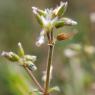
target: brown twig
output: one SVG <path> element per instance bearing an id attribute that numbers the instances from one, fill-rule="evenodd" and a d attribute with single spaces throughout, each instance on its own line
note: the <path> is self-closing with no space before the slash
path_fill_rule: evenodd
<path id="1" fill-rule="evenodd" d="M 25 69 L 28 73 L 34 82 L 38 87 L 41 92 L 43 93 L 44 91 L 43 87 L 42 87 L 33 74 L 31 70 L 28 69 L 28 67 L 24 66 Z"/>

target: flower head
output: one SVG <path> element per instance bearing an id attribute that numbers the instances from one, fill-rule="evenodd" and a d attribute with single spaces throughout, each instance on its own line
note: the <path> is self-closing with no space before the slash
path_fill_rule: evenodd
<path id="1" fill-rule="evenodd" d="M 50 8 L 52 9 L 45 9 L 44 11 L 39 9 L 40 8 L 32 7 L 33 12 L 35 15 L 38 21 L 42 28 L 42 30 L 39 38 L 37 42 L 36 43 L 37 46 L 39 46 L 44 43 L 45 38 L 44 40 L 45 33 L 46 34 L 49 32 L 53 32 L 51 31 L 55 28 L 59 28 L 64 26 L 77 25 L 77 22 L 72 20 L 72 19 L 67 18 L 63 17 L 65 12 L 67 8 L 68 3 L 66 2 L 61 2 L 59 6 L 58 6 L 54 9 Z M 42 32 L 42 31 L 44 31 L 43 35 Z"/>
<path id="2" fill-rule="evenodd" d="M 23 66 L 27 66 L 30 70 L 35 71 L 37 68 L 35 64 L 33 63 L 36 61 L 37 57 L 33 55 L 29 55 L 25 54 L 24 50 L 20 42 L 18 44 L 18 54 L 17 54 L 13 52 L 9 52 L 3 51 L 1 55 L 8 59 L 8 60 L 12 62 L 16 62 Z"/>

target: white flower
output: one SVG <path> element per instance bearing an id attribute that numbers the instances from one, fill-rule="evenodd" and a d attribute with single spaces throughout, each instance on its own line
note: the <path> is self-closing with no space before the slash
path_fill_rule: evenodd
<path id="1" fill-rule="evenodd" d="M 51 39 L 49 39 L 48 40 L 52 39 L 48 36 L 47 34 L 51 34 L 49 33 L 54 31 L 52 30 L 55 28 L 60 28 L 66 25 L 66 26 L 70 25 L 68 26 L 76 25 L 77 23 L 77 22 L 72 20 L 72 19 L 67 18 L 63 18 L 63 16 L 67 8 L 68 3 L 66 2 L 60 2 L 60 5 L 54 9 L 50 8 L 52 9 L 48 9 L 48 8 L 44 10 L 40 10 L 39 8 L 33 7 L 32 6 L 33 13 L 34 13 L 36 18 L 38 22 L 41 26 L 42 30 L 40 34 L 40 38 L 39 36 L 37 43 L 36 41 L 36 46 L 38 46 L 38 47 L 42 45 L 45 41 L 45 36 L 46 34 L 48 39 L 49 38 Z M 52 38 L 56 39 L 55 36 Z"/>
<path id="2" fill-rule="evenodd" d="M 38 46 L 38 47 L 42 45 L 45 41 L 44 40 L 44 36 L 40 36 L 37 42 L 36 41 L 36 46 Z"/>

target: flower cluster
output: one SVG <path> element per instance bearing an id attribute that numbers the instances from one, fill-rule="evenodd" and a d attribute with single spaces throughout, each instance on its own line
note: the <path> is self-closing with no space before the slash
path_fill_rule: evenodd
<path id="1" fill-rule="evenodd" d="M 7 52 L 3 51 L 2 54 L 2 56 L 6 57 L 9 61 L 14 62 L 20 63 L 18 64 L 24 66 L 25 66 L 29 68 L 30 70 L 35 71 L 37 68 L 34 63 L 35 62 L 37 57 L 33 55 L 25 55 L 24 49 L 23 48 L 21 44 L 22 43 L 18 43 L 19 50 L 18 48 L 19 51 L 17 52 L 20 54 L 17 54 L 13 52 Z"/>
<path id="2" fill-rule="evenodd" d="M 71 19 L 64 17 L 63 16 L 67 8 L 68 3 L 66 2 L 61 2 L 60 5 L 61 6 L 59 6 L 54 9 L 45 9 L 44 11 L 39 9 L 40 8 L 32 7 L 33 11 L 33 12 L 35 15 L 38 21 L 42 28 L 39 39 L 38 40 L 36 43 L 37 46 L 39 46 L 44 43 L 45 34 L 49 33 L 50 32 L 55 28 L 59 28 L 65 26 L 76 25 L 77 23 L 78 22 L 74 21 Z M 63 38 L 62 40 L 64 40 L 65 36 L 65 34 Z"/>

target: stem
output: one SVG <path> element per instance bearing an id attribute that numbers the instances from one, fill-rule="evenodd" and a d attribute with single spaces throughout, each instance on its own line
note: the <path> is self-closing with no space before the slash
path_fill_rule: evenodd
<path id="1" fill-rule="evenodd" d="M 32 72 L 32 71 L 29 70 L 28 67 L 24 66 L 25 69 L 28 73 L 34 82 L 38 87 L 41 92 L 44 92 L 44 90 L 35 77 Z"/>
<path id="2" fill-rule="evenodd" d="M 48 95 L 48 89 L 49 85 L 50 73 L 50 68 L 52 63 L 53 51 L 54 47 L 53 40 L 53 33 L 51 31 L 51 43 L 49 45 L 48 57 L 46 71 L 46 81 L 44 86 L 46 87 L 44 87 L 45 89 L 44 95 Z"/>

